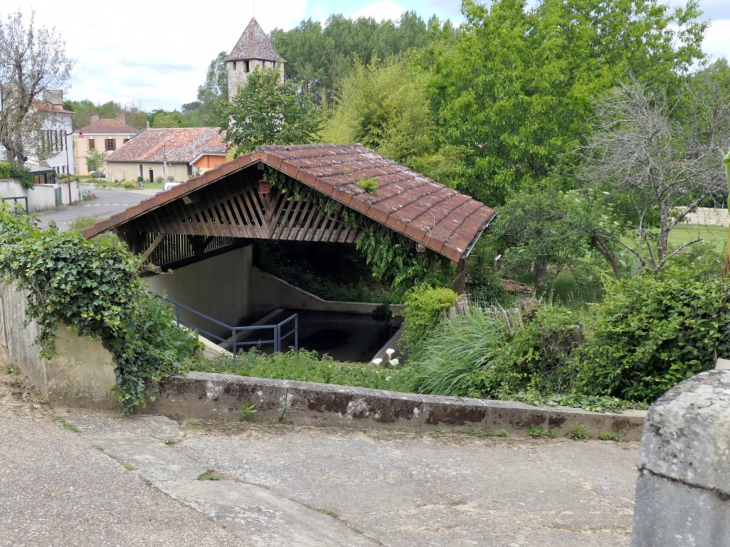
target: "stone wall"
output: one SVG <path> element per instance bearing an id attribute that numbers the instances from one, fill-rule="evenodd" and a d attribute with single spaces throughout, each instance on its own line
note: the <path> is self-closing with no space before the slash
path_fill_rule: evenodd
<path id="1" fill-rule="evenodd" d="M 717 547 L 730 545 L 730 370 L 715 370 L 699 374 L 672 388 L 650 407 L 644 427 L 640 453 L 632 547 L 673 547 L 688 546 Z"/>

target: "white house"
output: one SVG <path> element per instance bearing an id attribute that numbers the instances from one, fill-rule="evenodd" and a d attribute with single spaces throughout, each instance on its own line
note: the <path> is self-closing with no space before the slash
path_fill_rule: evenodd
<path id="1" fill-rule="evenodd" d="M 72 119 L 76 113 L 63 109 L 63 90 L 48 90 L 43 93 L 42 100 L 33 101 L 33 108 L 44 113 L 42 130 L 37 150 L 32 150 L 25 165 L 33 172 L 50 168 L 58 175 L 67 174 L 67 166 L 73 176 L 77 173 L 74 164 L 74 141 L 72 133 Z M 44 150 L 45 159 L 39 158 L 38 150 Z"/>

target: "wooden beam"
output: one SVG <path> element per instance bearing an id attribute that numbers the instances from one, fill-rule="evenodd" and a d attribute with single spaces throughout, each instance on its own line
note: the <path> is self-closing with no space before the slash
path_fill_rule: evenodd
<path id="1" fill-rule="evenodd" d="M 452 283 L 452 287 L 455 292 L 459 295 L 463 295 L 465 291 L 466 275 L 466 263 L 465 259 L 461 259 L 458 263 L 457 270 L 458 274 Z"/>
<path id="2" fill-rule="evenodd" d="M 141 257 L 137 269 L 141 268 L 146 259 L 147 259 L 154 250 L 162 241 L 166 236 L 168 234 L 162 233 L 158 235 L 158 236 L 147 249 Z"/>

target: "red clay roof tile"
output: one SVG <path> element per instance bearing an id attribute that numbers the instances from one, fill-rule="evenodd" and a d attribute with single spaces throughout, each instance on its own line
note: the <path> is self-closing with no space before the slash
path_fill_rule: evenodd
<path id="1" fill-rule="evenodd" d="M 358 144 L 346 145 L 319 145 L 265 146 L 177 187 L 171 192 L 159 195 L 156 200 L 148 200 L 83 231 L 84 237 L 91 237 L 109 229 L 115 228 L 164 204 L 224 178 L 229 174 L 261 161 L 272 167 L 291 173 L 301 182 L 326 194 L 380 223 L 384 224 L 452 260 L 458 261 L 465 256 L 489 223 L 496 215 L 495 210 L 390 160 Z M 376 195 L 371 195 L 357 185 L 361 178 L 375 178 L 379 186 Z"/>

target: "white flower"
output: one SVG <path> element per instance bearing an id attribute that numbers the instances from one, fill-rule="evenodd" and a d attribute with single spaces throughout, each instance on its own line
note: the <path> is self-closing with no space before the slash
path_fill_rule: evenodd
<path id="1" fill-rule="evenodd" d="M 386 350 L 386 354 L 390 357 L 395 353 L 395 350 L 390 348 Z"/>
<path id="2" fill-rule="evenodd" d="M 391 381 L 392 377 L 393 376 L 387 376 L 385 380 L 387 381 Z"/>
<path id="3" fill-rule="evenodd" d="M 382 363 L 383 359 L 379 358 L 375 358 L 377 359 L 373 359 L 372 363 L 373 363 L 379 366 Z"/>
<path id="4" fill-rule="evenodd" d="M 395 366 L 399 364 L 399 360 L 397 359 L 393 359 L 389 361 L 390 365 Z"/>

